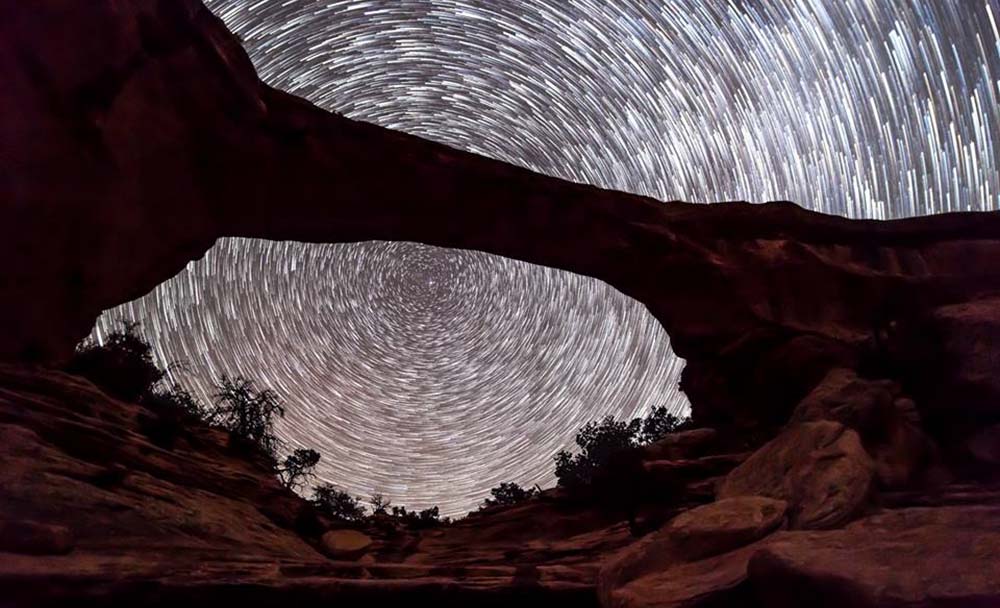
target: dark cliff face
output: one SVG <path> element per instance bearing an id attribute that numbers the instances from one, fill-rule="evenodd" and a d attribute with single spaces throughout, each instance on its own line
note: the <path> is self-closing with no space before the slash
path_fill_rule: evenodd
<path id="1" fill-rule="evenodd" d="M 856 366 L 872 336 L 903 323 L 920 335 L 938 307 L 965 303 L 1000 287 L 1000 215 L 953 215 L 882 223 L 844 220 L 805 211 L 789 203 L 697 205 L 666 203 L 563 181 L 325 112 L 261 83 L 235 37 L 196 0 L 72 3 L 49 1 L 0 5 L 0 68 L 6 76 L 0 100 L 0 244 L 5 271 L 0 288 L 0 360 L 59 360 L 88 332 L 99 311 L 146 293 L 226 235 L 334 243 L 385 238 L 480 250 L 597 277 L 644 303 L 669 332 L 676 352 L 690 361 L 683 380 L 698 419 L 716 424 L 767 425 L 782 421 L 794 404 L 834 365 Z M 996 386 L 980 377 L 971 390 L 977 400 L 997 397 Z M 966 338 L 951 339 L 955 365 L 962 368 Z M 924 361 L 915 377 L 943 373 Z M 739 413 L 730 411 L 735 395 L 744 402 Z"/>

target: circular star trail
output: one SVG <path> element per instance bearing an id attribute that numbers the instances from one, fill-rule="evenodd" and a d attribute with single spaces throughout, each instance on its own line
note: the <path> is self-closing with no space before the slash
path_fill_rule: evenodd
<path id="1" fill-rule="evenodd" d="M 1000 200 L 1000 105 L 1000 0 L 731 0 L 707 3 L 695 0 L 472 0 L 288 1 L 210 0 L 207 5 L 239 34 L 264 80 L 328 109 L 561 177 L 669 200 L 792 200 L 812 209 L 851 217 L 890 218 L 948 211 L 996 209 Z M 362 495 L 376 489 L 408 507 L 440 505 L 444 514 L 465 513 L 501 481 L 551 485 L 552 453 L 570 443 L 576 427 L 605 414 L 629 416 L 659 404 L 687 407 L 675 385 L 682 364 L 670 351 L 667 337 L 643 307 L 598 281 L 474 252 L 444 250 L 399 242 L 324 246 L 228 239 L 149 295 L 104 315 L 98 333 L 122 316 L 142 319 L 163 360 L 188 360 L 183 380 L 205 395 L 218 373 L 245 373 L 284 393 L 290 407 L 279 432 L 288 443 L 322 451 L 320 477 Z"/>
<path id="2" fill-rule="evenodd" d="M 211 394 L 211 381 L 223 374 L 244 374 L 284 395 L 289 407 L 277 430 L 290 447 L 312 447 L 322 453 L 318 477 L 365 496 L 377 490 L 399 504 L 420 508 L 438 505 L 444 515 L 463 515 L 489 495 L 489 489 L 509 480 L 545 486 L 553 484 L 553 454 L 568 445 L 579 426 L 608 413 L 629 417 L 656 405 L 682 406 L 675 386 L 681 363 L 672 355 L 663 330 L 641 305 L 601 282 L 573 274 L 474 252 L 442 249 L 409 243 L 371 243 L 364 245 L 304 245 L 300 243 L 231 239 L 222 241 L 201 260 L 142 299 L 105 314 L 99 326 L 113 329 L 116 318 L 146 319 L 143 330 L 161 361 L 180 360 L 188 363 L 177 379 L 205 397 Z"/>

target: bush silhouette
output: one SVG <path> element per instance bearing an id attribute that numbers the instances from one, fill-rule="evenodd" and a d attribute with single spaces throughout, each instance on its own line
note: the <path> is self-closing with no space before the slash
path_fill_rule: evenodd
<path id="1" fill-rule="evenodd" d="M 280 442 L 274 432 L 274 421 L 276 417 L 284 417 L 284 408 L 278 395 L 270 389 L 256 389 L 253 381 L 241 376 L 233 378 L 223 374 L 216 388 L 214 408 L 210 416 L 210 422 L 229 431 L 232 437 L 245 444 L 255 446 L 276 465 Z"/>
<path id="2" fill-rule="evenodd" d="M 159 411 L 170 411 L 182 416 L 194 419 L 203 417 L 206 413 L 205 407 L 187 390 L 175 383 L 168 389 L 155 389 L 143 395 L 140 399 L 141 403 Z"/>
<path id="3" fill-rule="evenodd" d="M 314 488 L 311 502 L 323 514 L 333 519 L 345 522 L 359 522 L 365 519 L 365 510 L 360 499 L 328 483 L 324 483 Z"/>
<path id="4" fill-rule="evenodd" d="M 279 479 L 286 488 L 293 490 L 303 487 L 308 479 L 314 476 L 314 469 L 321 457 L 317 451 L 310 449 L 296 449 L 293 453 L 287 456 L 279 468 Z"/>
<path id="5" fill-rule="evenodd" d="M 668 434 L 675 432 L 687 421 L 669 412 L 665 406 L 658 406 L 642 421 L 640 435 L 637 442 L 642 445 L 647 445 L 655 442 L 661 439 Z"/>
<path id="6" fill-rule="evenodd" d="M 175 383 L 167 387 L 161 386 L 168 371 L 157 366 L 153 357 L 153 348 L 139 332 L 140 323 L 122 320 L 119 329 L 112 332 L 100 343 L 90 339 L 81 342 L 65 368 L 67 372 L 85 377 L 114 398 L 140 404 L 147 408 L 138 415 L 139 430 L 155 445 L 170 450 L 185 430 L 200 420 L 228 431 L 237 444 L 254 448 L 265 455 L 284 486 L 294 490 L 304 486 L 320 459 L 320 453 L 310 449 L 297 449 L 278 465 L 277 456 L 281 443 L 274 432 L 274 418 L 284 416 L 285 409 L 279 396 L 270 389 L 257 389 L 252 381 L 243 376 L 231 377 L 223 375 L 215 387 L 214 404 L 207 408 L 189 391 Z M 177 364 L 170 365 L 172 371 Z"/>
<path id="7" fill-rule="evenodd" d="M 526 490 L 516 483 L 512 482 L 503 482 L 498 486 L 491 489 L 491 497 L 484 500 L 480 507 L 482 509 L 498 506 L 508 506 L 520 503 L 538 494 L 539 491 L 537 487 Z"/>
<path id="8" fill-rule="evenodd" d="M 556 474 L 558 485 L 569 488 L 578 488 L 592 484 L 594 480 L 618 454 L 629 452 L 660 439 L 667 434 L 676 431 L 685 421 L 668 412 L 666 407 L 655 407 L 647 418 L 635 418 L 629 421 L 617 420 L 612 416 L 608 416 L 598 422 L 590 422 L 580 429 L 574 438 L 580 452 L 574 456 L 569 450 L 561 450 L 555 456 Z"/>
<path id="9" fill-rule="evenodd" d="M 151 393 L 167 372 L 155 364 L 152 354 L 152 346 L 139 334 L 140 323 L 122 320 L 120 329 L 109 334 L 102 344 L 89 339 L 81 343 L 66 366 L 66 371 L 87 378 L 111 396 L 124 401 L 136 402 L 143 396 Z"/>
<path id="10" fill-rule="evenodd" d="M 612 416 L 608 416 L 601 421 L 588 423 L 576 434 L 575 441 L 580 451 L 575 457 L 568 450 L 562 450 L 555 455 L 556 474 L 559 485 L 572 488 L 590 484 L 596 472 L 607 464 L 612 454 L 618 451 L 636 447 L 638 443 L 637 438 L 641 428 L 641 419 L 634 419 L 630 422 L 618 421 Z"/>
<path id="11" fill-rule="evenodd" d="M 416 530 L 432 528 L 451 523 L 450 518 L 440 519 L 439 508 L 436 506 L 419 511 L 408 511 L 404 506 L 394 507 L 392 509 L 392 517 L 395 518 L 408 528 Z"/>
<path id="12" fill-rule="evenodd" d="M 391 507 L 391 503 L 385 496 L 377 492 L 372 494 L 369 499 L 369 503 L 371 506 L 373 515 L 382 515 L 387 514 L 390 507 Z"/>
<path id="13" fill-rule="evenodd" d="M 203 416 L 203 407 L 190 392 L 175 384 L 167 388 L 160 386 L 167 372 L 156 365 L 152 353 L 152 347 L 139 333 L 140 323 L 122 320 L 120 329 L 109 334 L 103 344 L 89 339 L 80 344 L 66 367 L 67 371 L 89 379 L 112 397 L 146 406 L 148 411 L 142 411 L 138 417 L 139 430 L 155 445 L 165 449 L 172 449 L 177 438 L 192 421 Z"/>

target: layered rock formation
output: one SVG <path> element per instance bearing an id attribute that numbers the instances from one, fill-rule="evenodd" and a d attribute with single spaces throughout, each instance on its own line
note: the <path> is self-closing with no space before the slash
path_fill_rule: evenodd
<path id="1" fill-rule="evenodd" d="M 181 269 L 224 235 L 329 242 L 388 239 L 476 249 L 598 277 L 645 304 L 667 330 L 677 353 L 688 360 L 683 384 L 702 423 L 778 426 L 796 404 L 833 366 L 856 367 L 866 343 L 890 350 L 894 343 L 874 339 L 894 330 L 898 340 L 915 336 L 931 341 L 905 350 L 925 394 L 924 406 L 949 408 L 946 396 L 962 390 L 965 402 L 996 421 L 996 362 L 968 361 L 983 335 L 994 335 L 996 307 L 980 300 L 1000 289 L 1000 215 L 951 215 L 891 222 L 858 222 L 811 213 L 785 202 L 756 206 L 740 203 L 706 206 L 670 203 L 574 184 L 328 113 L 261 83 L 237 40 L 196 0 L 73 3 L 46 0 L 0 6 L 0 68 L 6 76 L 0 96 L 0 255 L 8 266 L 0 286 L 0 358 L 48 360 L 62 358 L 91 327 L 99 311 L 139 296 Z"/>
<path id="2" fill-rule="evenodd" d="M 277 483 L 274 472 L 219 430 L 192 419 L 178 426 L 152 406 L 115 401 L 83 379 L 43 368 L 0 366 L 0 533 L 0 593 L 8 606 L 177 606 L 285 606 L 290 602 L 395 603 L 422 601 L 441 606 L 495 605 L 556 606 L 734 606 L 763 608 L 801 605 L 805 598 L 824 606 L 995 606 L 1000 597 L 1000 486 L 969 482 L 925 484 L 894 491 L 874 479 L 869 459 L 866 477 L 859 484 L 854 463 L 868 458 L 856 431 L 830 420 L 795 422 L 753 454 L 727 452 L 717 433 L 702 428 L 670 436 L 641 453 L 646 474 L 637 483 L 670 486 L 669 496 L 650 494 L 638 505 L 637 524 L 649 533 L 636 539 L 612 500 L 581 500 L 556 489 L 513 507 L 489 509 L 449 526 L 415 531 L 374 522 L 353 529 L 326 519 Z"/>
<path id="3" fill-rule="evenodd" d="M 788 607 L 805 605 L 836 606 L 990 606 L 1000 604 L 1000 487 L 991 481 L 955 482 L 962 469 L 946 466 L 937 458 L 926 426 L 907 399 L 895 399 L 900 388 L 892 382 L 863 380 L 849 370 L 835 369 L 797 405 L 791 419 L 779 433 L 715 483 L 716 501 L 682 511 L 662 528 L 605 560 L 597 581 L 602 605 L 616 608 L 714 606 Z"/>
<path id="4" fill-rule="evenodd" d="M 428 601 L 440 606 L 505 606 L 514 598 L 527 606 L 594 606 L 593 585 L 601 556 L 630 542 L 626 526 L 579 507 L 564 507 L 542 501 L 441 529 L 417 533 L 370 528 L 361 532 L 326 520 L 302 499 L 280 486 L 271 468 L 249 456 L 223 432 L 193 419 L 174 426 L 156 409 L 114 400 L 85 380 L 52 370 L 0 366 L 0 593 L 2 606 L 221 606 L 286 606 L 299 602 L 364 602 L 385 606 L 397 601 Z"/>
<path id="5" fill-rule="evenodd" d="M 54 606 L 78 598 L 118 605 L 250 601 L 262 606 L 297 601 L 421 598 L 462 605 L 527 599 L 546 605 L 681 606 L 789 606 L 809 602 L 861 606 L 993 606 L 1000 602 L 996 479 L 1000 479 L 1000 358 L 993 353 L 1000 327 L 1000 222 L 998 214 L 961 214 L 888 222 L 857 222 L 810 213 L 789 203 L 697 205 L 666 203 L 566 182 L 331 114 L 261 83 L 235 38 L 197 0 L 73 1 L 0 2 L 0 259 L 0 358 L 17 364 L 0 370 L 0 446 L 4 451 L 0 531 L 0 579 L 5 603 Z M 477 516 L 446 530 L 387 539 L 344 532 L 302 516 L 302 501 L 278 488 L 268 471 L 228 454 L 225 438 L 208 429 L 185 430 L 177 443 L 160 445 L 157 413 L 110 399 L 84 381 L 24 364 L 59 362 L 86 333 L 101 310 L 141 295 L 198 257 L 223 235 L 326 242 L 390 239 L 476 249 L 598 277 L 644 303 L 669 332 L 676 352 L 689 360 L 682 379 L 699 429 L 671 438 L 641 454 L 642 528 L 653 531 L 634 545 L 620 514 L 546 494 L 530 504 Z"/>

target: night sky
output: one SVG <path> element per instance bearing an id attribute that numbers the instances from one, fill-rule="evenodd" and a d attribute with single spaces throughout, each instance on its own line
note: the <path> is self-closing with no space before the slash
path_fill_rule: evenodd
<path id="1" fill-rule="evenodd" d="M 206 4 L 241 37 L 264 81 L 340 113 L 572 180 L 672 200 L 792 200 L 812 209 L 852 217 L 881 218 L 1000 208 L 1000 34 L 1000 0 L 532 0 L 384 0 L 380 1 L 210 0 Z M 596 280 L 487 255 L 404 243 L 376 243 L 326 246 L 230 239 L 144 298 L 107 313 L 97 327 L 100 334 L 122 317 L 141 319 L 162 360 L 188 362 L 176 378 L 206 396 L 219 373 L 243 373 L 283 393 L 290 407 L 278 430 L 291 447 L 313 447 L 323 454 L 318 477 L 364 496 L 375 490 L 408 507 L 439 505 L 444 515 L 468 512 L 503 480 L 545 486 L 554 483 L 552 457 L 585 422 L 609 414 L 628 417 L 660 404 L 687 409 L 676 383 L 683 364 L 670 350 L 668 337 L 642 306 Z"/>

